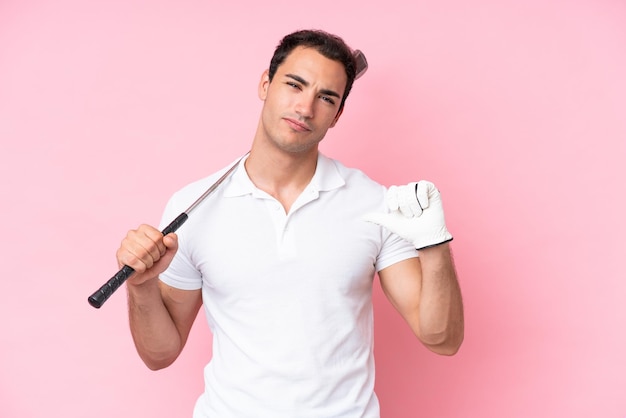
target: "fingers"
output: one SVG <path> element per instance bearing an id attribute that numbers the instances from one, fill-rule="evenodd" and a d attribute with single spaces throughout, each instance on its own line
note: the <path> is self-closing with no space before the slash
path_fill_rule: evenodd
<path id="1" fill-rule="evenodd" d="M 174 234 L 169 235 L 166 241 L 160 231 L 148 225 L 141 225 L 138 229 L 129 231 L 127 235 L 122 242 L 117 254 L 118 263 L 121 265 L 127 265 L 133 268 L 137 272 L 141 273 L 153 267 L 166 252 L 168 246 L 176 246 L 177 244 Z"/>
<path id="2" fill-rule="evenodd" d="M 421 249 L 447 242 L 452 239 L 452 235 L 447 230 L 440 193 L 433 183 L 426 181 L 420 181 L 401 186 L 391 186 L 387 191 L 385 200 L 390 212 L 384 213 L 369 213 L 362 216 L 363 220 L 376 224 L 383 227 L 410 242 L 417 249 Z"/>
<path id="3" fill-rule="evenodd" d="M 398 186 L 390 186 L 386 195 L 386 202 L 388 209 L 392 212 L 398 211 L 403 215 L 408 218 L 421 216 L 424 210 L 429 207 L 431 198 L 439 193 L 433 183 L 423 180 L 418 182 L 413 182 L 406 185 Z"/>
<path id="4" fill-rule="evenodd" d="M 406 201 L 406 209 L 401 211 L 405 217 L 420 217 L 427 205 L 427 200 L 425 206 L 423 201 L 416 199 L 417 191 L 419 183 L 413 182 L 404 186 L 404 192 L 403 194 Z"/>
<path id="5" fill-rule="evenodd" d="M 433 190 L 436 190 L 433 183 L 423 180 L 415 184 L 415 195 L 418 202 L 422 209 L 428 208 L 431 194 Z"/>
<path id="6" fill-rule="evenodd" d="M 418 183 L 413 182 L 406 185 L 398 186 L 390 186 L 386 195 L 386 201 L 388 208 L 391 212 L 398 211 L 407 218 L 416 217 L 420 216 L 427 205 L 427 198 L 425 207 L 416 197 L 416 190 Z"/>
<path id="7" fill-rule="evenodd" d="M 386 203 L 389 210 L 393 212 L 393 211 L 397 211 L 399 208 L 399 204 L 398 197 L 400 186 L 391 185 L 387 191 L 386 196 Z"/>

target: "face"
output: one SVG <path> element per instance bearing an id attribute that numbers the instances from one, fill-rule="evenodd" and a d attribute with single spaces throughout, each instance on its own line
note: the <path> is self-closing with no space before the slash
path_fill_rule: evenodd
<path id="1" fill-rule="evenodd" d="M 263 74 L 259 87 L 259 96 L 264 102 L 261 118 L 260 139 L 287 152 L 300 152 L 316 149 L 318 144 L 324 137 L 328 129 L 335 125 L 340 115 L 339 108 L 347 81 L 344 66 L 339 62 L 328 59 L 312 48 L 296 47 L 278 68 L 271 83 L 267 71 Z"/>

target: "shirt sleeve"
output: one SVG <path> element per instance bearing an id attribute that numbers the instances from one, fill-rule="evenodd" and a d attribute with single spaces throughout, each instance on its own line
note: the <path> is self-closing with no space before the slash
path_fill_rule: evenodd
<path id="1" fill-rule="evenodd" d="M 199 270 L 196 268 L 189 255 L 189 250 L 186 245 L 184 227 L 176 232 L 179 238 L 179 248 L 170 265 L 159 277 L 161 281 L 168 285 L 181 290 L 196 290 L 202 288 L 202 276 Z M 185 193 L 179 192 L 172 197 L 167 204 L 160 223 L 161 230 L 167 226 L 171 221 L 184 212 L 186 207 L 180 202 L 190 200 L 180 195 Z"/>
<path id="2" fill-rule="evenodd" d="M 377 258 L 375 266 L 377 272 L 398 262 L 411 258 L 418 257 L 418 252 L 411 243 L 397 235 L 388 231 L 383 226 L 383 246 Z"/>

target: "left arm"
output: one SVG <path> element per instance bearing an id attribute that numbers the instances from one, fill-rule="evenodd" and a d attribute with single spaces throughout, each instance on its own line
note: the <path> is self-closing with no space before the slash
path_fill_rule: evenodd
<path id="1" fill-rule="evenodd" d="M 419 257 L 405 260 L 392 265 L 379 272 L 382 289 L 390 301 L 408 323 L 417 337 L 431 350 L 439 354 L 451 355 L 457 352 L 463 340 L 464 334 L 464 324 L 462 299 L 449 243 L 453 239 L 446 227 L 440 192 L 431 182 L 421 181 L 403 186 L 391 186 L 387 192 L 386 199 L 389 213 L 371 213 L 364 216 L 364 220 L 375 223 L 402 237 L 411 243 L 419 252 Z"/>
<path id="2" fill-rule="evenodd" d="M 452 355 L 458 351 L 464 336 L 464 323 L 462 299 L 449 244 L 446 243 L 421 250 L 419 258 L 411 258 L 395 264 L 380 271 L 379 275 L 383 292 L 409 325 L 416 336 L 426 347 L 437 354 Z"/>

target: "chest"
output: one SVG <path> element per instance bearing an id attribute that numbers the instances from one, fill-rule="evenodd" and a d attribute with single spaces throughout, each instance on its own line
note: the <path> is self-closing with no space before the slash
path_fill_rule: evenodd
<path id="1" fill-rule="evenodd" d="M 299 293 L 305 298 L 307 293 L 329 292 L 337 295 L 369 292 L 374 272 L 374 265 L 379 248 L 376 228 L 360 219 L 364 209 L 360 208 L 358 204 L 346 205 L 344 199 L 334 199 L 332 192 L 292 207 L 292 211 L 287 215 L 279 202 L 271 198 L 263 199 L 245 196 L 234 199 L 222 199 L 194 222 L 190 245 L 190 260 L 203 276 L 203 282 L 214 292 L 224 295 L 233 294 L 240 298 L 257 294 L 262 290 L 280 294 L 286 292 Z"/>

